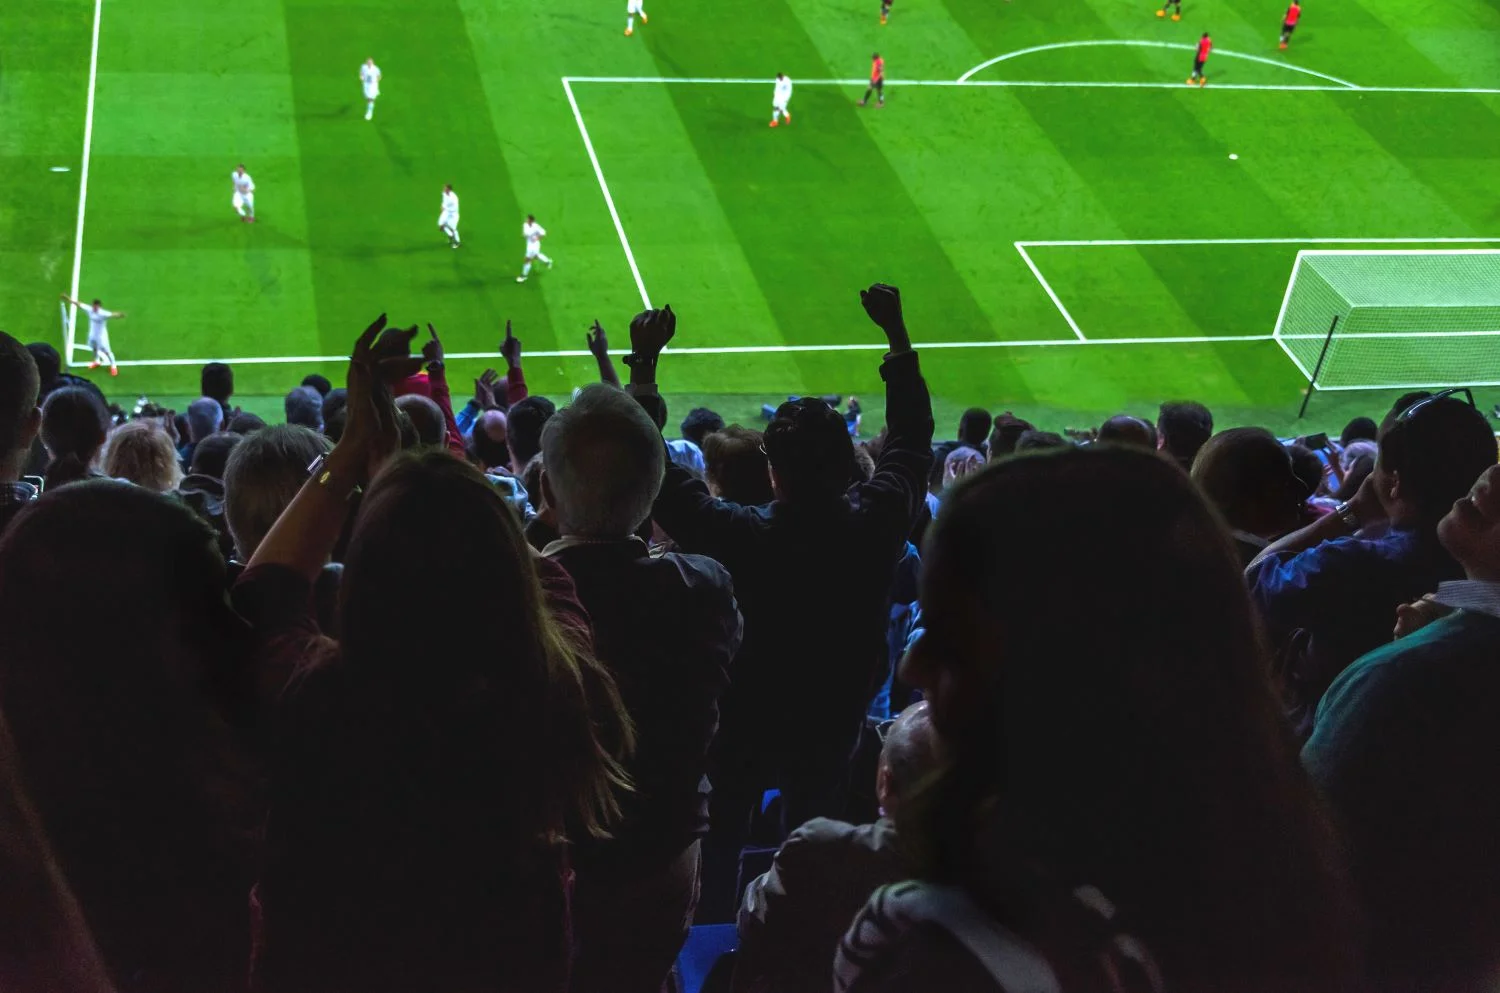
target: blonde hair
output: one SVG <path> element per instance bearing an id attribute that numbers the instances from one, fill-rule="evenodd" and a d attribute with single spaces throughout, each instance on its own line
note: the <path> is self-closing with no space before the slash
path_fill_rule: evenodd
<path id="1" fill-rule="evenodd" d="M 143 419 L 129 422 L 115 429 L 106 441 L 103 463 L 104 470 L 108 476 L 126 480 L 154 492 L 165 493 L 175 489 L 182 479 L 182 473 L 175 447 L 164 429 L 153 419 Z"/>

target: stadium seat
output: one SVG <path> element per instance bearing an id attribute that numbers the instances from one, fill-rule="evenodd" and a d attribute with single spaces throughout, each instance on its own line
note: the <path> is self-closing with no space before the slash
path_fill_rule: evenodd
<path id="1" fill-rule="evenodd" d="M 734 951 L 737 945 L 737 930 L 735 924 L 712 924 L 692 927 L 677 962 L 682 993 L 705 993 L 704 985 L 715 965 L 721 957 Z"/>

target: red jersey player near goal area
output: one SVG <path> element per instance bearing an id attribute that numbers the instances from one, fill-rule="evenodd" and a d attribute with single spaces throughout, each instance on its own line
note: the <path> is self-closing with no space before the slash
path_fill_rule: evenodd
<path id="1" fill-rule="evenodd" d="M 884 79 L 884 60 L 877 51 L 872 56 L 872 62 L 870 78 L 870 84 L 863 99 L 857 104 L 862 107 L 866 106 L 872 93 L 877 95 L 877 107 L 883 107 L 884 97 L 883 93 Z"/>
<path id="2" fill-rule="evenodd" d="M 1212 41 L 1208 32 L 1204 32 L 1198 44 L 1192 74 L 1186 82 L 1188 86 L 1196 84 L 1201 87 L 1206 83 L 1206 76 L 1203 71 L 1206 62 L 1212 50 Z"/>
<path id="3" fill-rule="evenodd" d="M 1287 49 L 1292 34 L 1300 18 L 1302 9 L 1298 0 L 1292 0 L 1287 10 L 1283 22 L 1279 47 L 1282 51 Z"/>

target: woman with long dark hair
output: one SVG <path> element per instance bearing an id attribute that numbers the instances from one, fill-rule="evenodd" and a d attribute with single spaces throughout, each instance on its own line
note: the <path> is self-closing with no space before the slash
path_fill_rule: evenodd
<path id="1" fill-rule="evenodd" d="M 626 785 L 619 761 L 630 743 L 629 725 L 613 683 L 589 652 L 588 627 L 565 572 L 531 553 L 514 514 L 483 474 L 442 449 L 390 457 L 400 442 L 388 383 L 410 372 L 405 347 L 415 329 L 378 334 L 383 320 L 362 336 L 350 366 L 348 421 L 341 439 L 258 548 L 241 583 L 250 603 L 295 605 L 296 610 L 265 610 L 257 619 L 272 668 L 297 670 L 282 700 L 265 863 L 256 892 L 261 920 L 253 979 L 257 989 L 283 991 L 565 991 L 570 953 L 567 840 L 580 832 L 602 833 L 618 812 L 616 793 Z M 306 593 L 338 535 L 354 489 L 367 482 L 345 558 L 338 643 L 320 635 L 308 615 Z"/>
<path id="2" fill-rule="evenodd" d="M 45 472 L 46 488 L 50 490 L 67 483 L 98 476 L 97 463 L 110 426 L 109 414 L 102 400 L 93 390 L 83 387 L 65 387 L 48 394 L 42 406 L 43 415 L 40 436 L 48 456 Z"/>
<path id="3" fill-rule="evenodd" d="M 994 942 L 1030 949 L 1064 989 L 1154 988 L 1277 993 L 1346 989 L 1355 964 L 1348 902 L 1334 842 L 1271 691 L 1267 661 L 1228 534 L 1183 473 L 1151 453 L 1103 446 L 994 463 L 951 490 L 925 551 L 922 601 L 926 634 L 903 664 L 902 679 L 924 690 L 947 751 L 945 768 L 903 807 L 898 830 L 920 865 L 924 883 L 878 893 L 846 938 L 839 965 L 840 987 L 859 991 L 995 989 Z"/>

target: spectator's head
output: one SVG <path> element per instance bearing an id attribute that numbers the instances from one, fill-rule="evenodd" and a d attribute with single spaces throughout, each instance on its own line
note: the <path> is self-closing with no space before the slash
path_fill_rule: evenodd
<path id="1" fill-rule="evenodd" d="M 605 540 L 629 537 L 649 515 L 664 476 L 665 456 L 661 435 L 651 418 L 633 397 L 613 386 L 598 384 L 581 389 L 572 402 L 547 421 L 542 436 L 542 453 L 545 470 L 542 483 L 546 504 L 554 509 L 560 534 Z"/>
<path id="2" fill-rule="evenodd" d="M 1150 422 L 1142 418 L 1126 414 L 1120 414 L 1110 418 L 1101 425 L 1097 434 L 1097 440 L 1101 443 L 1108 443 L 1132 446 L 1153 450 L 1158 448 L 1157 430 Z"/>
<path id="3" fill-rule="evenodd" d="M 1054 432 L 1042 431 L 1033 429 L 1023 432 L 1016 442 L 1015 449 L 1016 453 L 1072 447 L 1070 443 L 1060 435 Z"/>
<path id="4" fill-rule="evenodd" d="M 968 446 L 960 445 L 949 452 L 941 464 L 942 479 L 945 487 L 951 485 L 974 468 L 985 462 L 985 455 L 977 449 Z"/>
<path id="5" fill-rule="evenodd" d="M 321 397 L 326 398 L 333 388 L 331 383 L 326 377 L 315 373 L 305 376 L 300 385 L 304 387 L 308 387 L 316 390 Z"/>
<path id="6" fill-rule="evenodd" d="M 322 410 L 323 398 L 314 388 L 303 386 L 299 386 L 290 391 L 284 399 L 285 422 L 306 427 L 312 430 L 321 432 L 323 428 Z"/>
<path id="7" fill-rule="evenodd" d="M 223 475 L 225 493 L 224 514 L 240 561 L 247 562 L 278 517 L 307 480 L 309 465 L 332 448 L 327 439 L 307 428 L 297 425 L 277 425 L 268 427 L 244 438 L 230 453 Z"/>
<path id="8" fill-rule="evenodd" d="M 721 430 L 726 426 L 722 416 L 707 408 L 699 407 L 691 410 L 681 423 L 681 433 L 683 438 L 702 448 L 706 435 Z"/>
<path id="9" fill-rule="evenodd" d="M 190 473 L 221 480 L 223 479 L 229 456 L 241 440 L 243 436 L 230 432 L 218 432 L 202 440 L 194 449 L 189 469 Z"/>
<path id="10" fill-rule="evenodd" d="M 142 967 L 170 988 L 217 989 L 230 978 L 192 972 L 202 961 L 233 962 L 225 937 L 243 916 L 243 880 L 253 879 L 252 817 L 242 816 L 247 789 L 225 714 L 232 707 L 223 674 L 245 669 L 237 650 L 243 628 L 227 604 L 225 567 L 211 529 L 179 501 L 126 483 L 97 480 L 48 491 L 18 514 L 0 542 L 0 687 L 16 751 L 34 807 L 112 973 L 128 977 Z M 79 622 L 79 581 L 107 582 L 108 590 L 88 598 L 86 623 Z"/>
<path id="11" fill-rule="evenodd" d="M 203 366 L 200 377 L 200 394 L 217 400 L 225 410 L 226 417 L 230 416 L 229 401 L 234 391 L 234 379 L 231 367 L 222 362 L 210 362 Z"/>
<path id="12" fill-rule="evenodd" d="M 1203 404 L 1192 401 L 1169 401 L 1160 406 L 1157 422 L 1158 447 L 1177 462 L 1185 471 L 1189 471 L 1199 450 L 1213 434 L 1213 418 L 1211 412 Z"/>
<path id="13" fill-rule="evenodd" d="M 1340 436 L 1340 446 L 1346 449 L 1352 444 L 1358 441 L 1377 441 L 1379 436 L 1379 427 L 1373 419 L 1368 417 L 1355 417 L 1345 426 Z"/>
<path id="14" fill-rule="evenodd" d="M 224 430 L 247 436 L 260 430 L 267 426 L 263 418 L 253 413 L 245 411 L 239 411 L 233 415 L 225 425 Z"/>
<path id="15" fill-rule="evenodd" d="M 337 387 L 330 390 L 322 399 L 323 433 L 336 442 L 341 435 L 346 418 L 347 388 Z"/>
<path id="16" fill-rule="evenodd" d="M 1446 550 L 1465 568 L 1468 579 L 1500 582 L 1500 467 L 1490 466 L 1477 480 L 1466 496 L 1459 498 L 1438 526 L 1438 536 Z"/>
<path id="17" fill-rule="evenodd" d="M 46 474 L 46 485 L 48 489 L 84 478 L 92 471 L 110 427 L 109 413 L 95 391 L 82 387 L 64 387 L 49 394 L 42 408 L 41 438 L 49 456 Z"/>
<path id="18" fill-rule="evenodd" d="M 499 410 L 486 410 L 480 414 L 473 426 L 470 442 L 470 450 L 473 458 L 483 470 L 508 468 L 510 460 L 507 413 Z"/>
<path id="19" fill-rule="evenodd" d="M 62 365 L 60 354 L 52 345 L 44 342 L 34 342 L 25 346 L 36 364 L 39 381 L 39 391 L 43 397 L 54 388 L 61 373 Z"/>
<path id="20" fill-rule="evenodd" d="M 1186 476 L 1153 453 L 1109 445 L 1014 457 L 984 468 L 950 491 L 925 543 L 922 583 L 924 635 L 901 664 L 902 680 L 923 690 L 943 746 L 943 770 L 901 805 L 896 820 L 920 875 L 952 881 L 974 892 L 980 905 L 1023 906 L 1038 871 L 1062 887 L 1087 879 L 1117 905 L 1130 908 L 1133 932 L 1183 988 L 1267 989 L 1294 975 L 1304 990 L 1347 979 L 1350 958 L 1346 903 L 1329 832 L 1285 727 L 1236 554 L 1227 534 Z"/>
<path id="21" fill-rule="evenodd" d="M 182 475 L 177 453 L 171 439 L 154 417 L 129 422 L 116 428 L 109 436 L 104 450 L 103 465 L 105 474 L 116 479 L 123 479 L 156 493 L 166 493 L 177 487 Z"/>
<path id="22" fill-rule="evenodd" d="M 1481 473 L 1497 462 L 1496 439 L 1483 414 L 1460 398 L 1439 395 L 1412 403 L 1397 417 L 1381 437 L 1372 483 L 1389 518 L 1399 525 L 1432 527 L 1472 486 Z"/>
<path id="23" fill-rule="evenodd" d="M 903 710 L 885 731 L 877 772 L 876 795 L 883 816 L 895 816 L 903 797 L 913 794 L 939 767 L 938 743 L 927 701 L 920 701 Z"/>
<path id="24" fill-rule="evenodd" d="M 340 595 L 343 663 L 350 681 L 422 702 L 426 720 L 438 719 L 459 740 L 485 743 L 475 771 L 490 779 L 502 761 L 503 797 L 482 803 L 504 803 L 502 824 L 516 835 L 491 844 L 526 844 L 556 828 L 559 819 L 582 832 L 596 832 L 619 812 L 614 793 L 623 779 L 615 757 L 630 735 L 613 681 L 550 612 L 517 516 L 485 476 L 464 461 L 436 449 L 398 454 L 375 478 L 364 495 L 349 543 Z M 445 612 L 451 617 L 484 618 L 484 624 L 414 623 L 410 609 L 412 576 L 443 576 Z M 505 632 L 504 650 L 495 650 L 494 631 Z"/>
<path id="25" fill-rule="evenodd" d="M 21 466 L 40 427 L 41 413 L 37 405 L 40 391 L 40 380 L 36 364 L 31 352 L 16 339 L 0 330 L 0 483 L 16 481 L 21 471 Z"/>
<path id="26" fill-rule="evenodd" d="M 818 501 L 837 498 L 845 492 L 855 475 L 853 446 L 844 417 L 819 397 L 804 397 L 781 404 L 764 432 L 764 444 L 772 474 L 772 483 L 777 499 L 792 502 Z"/>
<path id="27" fill-rule="evenodd" d="M 720 499 L 747 506 L 758 506 L 771 502 L 774 498 L 770 483 L 768 464 L 763 447 L 762 432 L 734 424 L 706 436 L 702 444 L 705 463 L 705 475 L 711 492 Z"/>
<path id="28" fill-rule="evenodd" d="M 193 401 L 188 405 L 186 416 L 189 431 L 187 441 L 196 443 L 220 430 L 224 426 L 225 418 L 224 410 L 217 400 L 205 396 Z"/>
<path id="29" fill-rule="evenodd" d="M 1430 398 L 1434 395 L 1428 390 L 1409 391 L 1401 395 L 1393 402 L 1392 406 L 1382 420 L 1377 436 L 1382 437 L 1404 411 L 1419 401 Z"/>
<path id="30" fill-rule="evenodd" d="M 1298 524 L 1301 506 L 1312 492 L 1294 472 L 1290 454 L 1270 432 L 1258 427 L 1232 428 L 1214 435 L 1199 451 L 1191 471 L 1192 480 L 1232 528 L 1264 538 L 1278 537 L 1294 529 Z"/>
<path id="31" fill-rule="evenodd" d="M 674 464 L 687 470 L 698 478 L 703 478 L 705 469 L 703 454 L 700 447 L 692 441 L 685 439 L 674 439 L 666 441 L 666 446 L 668 457 Z"/>
<path id="32" fill-rule="evenodd" d="M 1327 474 L 1325 465 L 1316 452 L 1306 446 L 1295 442 L 1286 448 L 1294 474 L 1306 490 L 1308 496 L 1317 495 L 1322 488 Z"/>
<path id="33" fill-rule="evenodd" d="M 993 461 L 1014 453 L 1017 444 L 1022 435 L 1034 429 L 1032 424 L 1007 411 L 994 418 L 993 427 L 990 435 L 987 453 L 988 460 Z"/>
<path id="34" fill-rule="evenodd" d="M 525 490 L 533 509 L 540 510 L 544 502 L 542 483 L 544 464 L 544 457 L 538 452 L 522 469 L 520 477 L 522 486 Z"/>
<path id="35" fill-rule="evenodd" d="M 556 412 L 555 404 L 544 396 L 529 396 L 510 407 L 507 413 L 507 441 L 511 454 L 512 470 L 519 474 L 536 454 L 541 451 L 541 437 L 544 425 Z"/>
<path id="36" fill-rule="evenodd" d="M 982 450 L 986 444 L 993 424 L 993 418 L 987 410 L 978 407 L 966 409 L 961 416 L 959 421 L 957 439 L 960 444 L 975 449 Z"/>
<path id="37" fill-rule="evenodd" d="M 447 426 L 445 416 L 437 403 L 428 397 L 418 394 L 407 394 L 395 399 L 396 407 L 411 419 L 421 445 L 431 447 L 440 447 L 446 445 Z"/>

